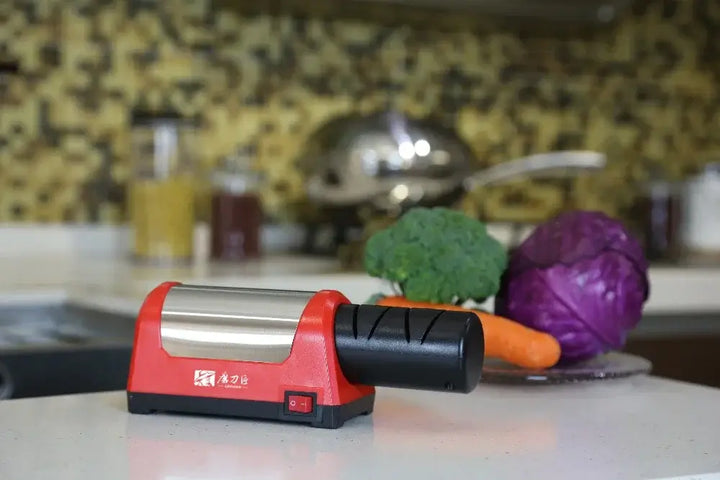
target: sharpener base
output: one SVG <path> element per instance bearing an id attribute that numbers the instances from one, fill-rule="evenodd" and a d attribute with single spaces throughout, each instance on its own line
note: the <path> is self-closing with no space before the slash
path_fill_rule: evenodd
<path id="1" fill-rule="evenodd" d="M 312 411 L 308 413 L 301 413 L 289 412 L 285 403 L 258 401 L 172 395 L 128 392 L 127 395 L 129 412 L 135 414 L 149 414 L 159 412 L 200 414 L 218 416 L 251 418 L 308 424 L 313 427 L 333 429 L 341 427 L 348 420 L 357 416 L 369 414 L 373 412 L 375 395 L 367 395 L 347 404 L 339 405 L 314 405 Z"/>

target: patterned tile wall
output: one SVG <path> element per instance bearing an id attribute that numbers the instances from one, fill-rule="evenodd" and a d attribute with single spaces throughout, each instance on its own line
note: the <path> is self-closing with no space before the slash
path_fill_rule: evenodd
<path id="1" fill-rule="evenodd" d="M 530 153 L 559 148 L 586 148 L 607 151 L 612 164 L 601 174 L 579 178 L 567 186 L 549 182 L 520 182 L 469 195 L 462 204 L 467 210 L 499 218 L 542 217 L 557 208 L 559 198 L 576 206 L 622 213 L 631 202 L 638 183 L 657 168 L 675 179 L 695 170 L 720 148 L 720 60 L 720 1 L 641 1 L 614 28 L 574 37 L 527 36 L 508 29 L 473 29 L 465 26 L 451 31 L 406 25 L 391 26 L 357 20 L 246 14 L 214 6 L 209 0 L 124 1 L 0 0 L 0 60 L 18 59 L 19 71 L 0 88 L 0 221 L 121 221 L 124 217 L 124 187 L 129 177 L 129 121 L 132 108 L 172 108 L 202 121 L 198 134 L 199 160 L 206 168 L 239 148 L 252 147 L 268 181 L 264 194 L 269 211 L 281 217 L 303 197 L 303 178 L 292 162 L 308 135 L 330 118 L 353 112 L 371 112 L 392 106 L 418 117 L 429 116 L 452 126 L 470 144 L 482 166 Z"/>

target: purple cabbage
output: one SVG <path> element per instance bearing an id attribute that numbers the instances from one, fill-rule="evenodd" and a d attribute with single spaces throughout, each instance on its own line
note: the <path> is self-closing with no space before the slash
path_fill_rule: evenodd
<path id="1" fill-rule="evenodd" d="M 627 334 L 641 319 L 643 306 L 649 295 L 648 265 L 640 245 L 621 223 L 599 212 L 575 211 L 560 215 L 540 226 L 512 253 L 498 294 L 495 299 L 495 312 L 532 328 L 551 334 L 559 341 L 562 350 L 561 363 L 575 363 L 624 346 Z"/>

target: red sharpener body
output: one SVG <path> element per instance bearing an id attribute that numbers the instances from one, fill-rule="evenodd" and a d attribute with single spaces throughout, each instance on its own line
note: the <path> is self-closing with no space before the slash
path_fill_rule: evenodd
<path id="1" fill-rule="evenodd" d="M 168 282 L 157 286 L 147 297 L 138 315 L 127 389 L 128 408 L 131 413 L 177 412 L 240 417 L 302 423 L 317 427 L 337 428 L 353 417 L 373 412 L 376 385 L 468 392 L 476 386 L 480 376 L 483 354 L 482 326 L 474 315 L 460 312 L 380 307 L 372 305 L 353 305 L 338 291 L 300 292 L 196 286 Z"/>
<path id="2" fill-rule="evenodd" d="M 344 376 L 338 362 L 334 342 L 334 314 L 338 305 L 349 303 L 348 299 L 337 291 L 320 291 L 311 298 L 301 315 L 289 356 L 282 363 L 274 363 L 171 356 L 164 350 L 161 341 L 161 318 L 166 295 L 177 283 L 164 283 L 152 291 L 145 300 L 137 319 L 134 350 L 132 355 L 128 386 L 129 409 L 133 413 L 149 413 L 162 410 L 280 420 L 305 423 L 318 427 L 337 428 L 348 419 L 361 414 L 369 414 L 373 410 L 375 390 L 372 386 L 351 384 Z"/>

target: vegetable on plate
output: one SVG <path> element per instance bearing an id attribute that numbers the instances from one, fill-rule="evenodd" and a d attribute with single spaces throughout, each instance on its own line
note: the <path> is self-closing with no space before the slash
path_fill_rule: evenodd
<path id="1" fill-rule="evenodd" d="M 550 335 L 535 331 L 509 319 L 460 306 L 468 302 L 481 303 L 498 291 L 502 275 L 507 265 L 507 254 L 503 246 L 488 233 L 484 224 L 457 211 L 445 208 L 414 208 L 401 217 L 396 224 L 373 235 L 367 242 L 364 260 L 366 271 L 371 275 L 389 280 L 400 293 L 396 296 L 380 297 L 374 301 L 379 305 L 471 311 L 477 314 L 482 323 L 485 337 L 485 355 L 499 358 L 519 366 L 538 369 L 552 367 L 560 357 L 559 343 Z"/>
<path id="2" fill-rule="evenodd" d="M 575 211 L 562 214 L 538 227 L 512 254 L 499 291 L 495 298 L 495 314 L 510 318 L 536 330 L 551 334 L 559 341 L 562 353 L 560 363 L 574 363 L 623 347 L 628 332 L 636 326 L 641 318 L 644 304 L 649 295 L 648 265 L 640 245 L 620 222 L 599 212 Z"/>

